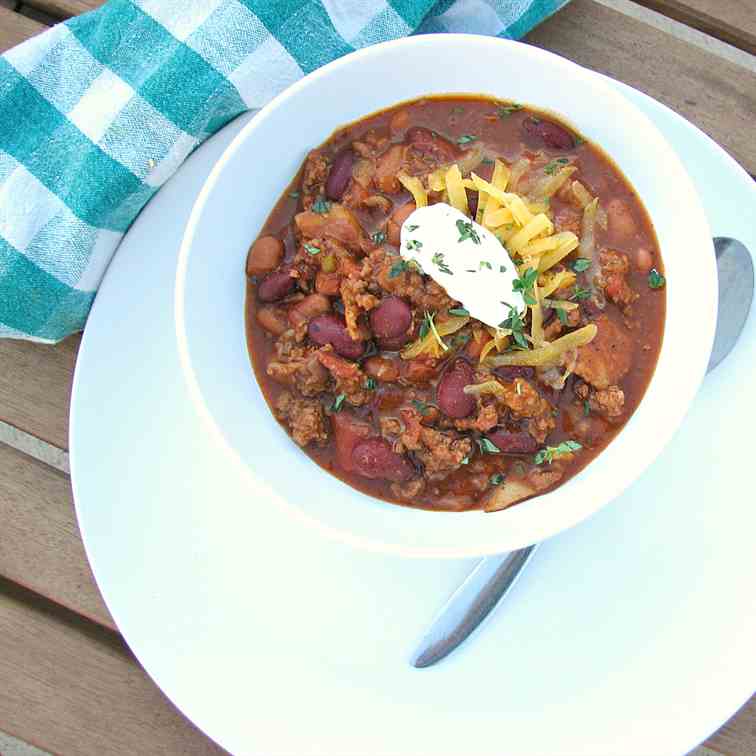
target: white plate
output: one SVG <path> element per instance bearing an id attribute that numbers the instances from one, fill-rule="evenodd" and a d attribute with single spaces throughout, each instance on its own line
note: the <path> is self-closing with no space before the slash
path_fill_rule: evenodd
<path id="1" fill-rule="evenodd" d="M 752 464 L 754 407 L 749 398 L 756 361 L 756 317 L 753 312 L 733 355 L 707 379 L 679 433 L 639 482 L 596 516 L 542 545 L 505 605 L 472 641 L 439 666 L 420 672 L 409 667 L 408 655 L 433 614 L 472 566 L 473 561 L 415 561 L 354 551 L 295 524 L 275 507 L 259 506 L 245 496 L 243 482 L 204 435 L 183 387 L 174 340 L 172 287 L 179 243 L 192 203 L 215 160 L 245 121 L 243 117 L 196 152 L 139 217 L 112 264 L 95 303 L 79 355 L 72 402 L 71 449 L 74 489 L 82 535 L 101 591 L 124 636 L 151 676 L 192 721 L 234 754 L 296 755 L 429 754 L 673 754 L 688 751 L 726 720 L 751 694 L 756 676 L 753 536 L 756 510 L 745 474 Z M 714 234 L 737 236 L 756 251 L 754 183 L 721 149 L 683 119 L 643 95 L 616 84 L 650 116 L 679 151 L 703 198 Z"/>

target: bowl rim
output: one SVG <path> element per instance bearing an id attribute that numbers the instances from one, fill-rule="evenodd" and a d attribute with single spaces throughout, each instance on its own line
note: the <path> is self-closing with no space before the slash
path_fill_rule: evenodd
<path id="1" fill-rule="evenodd" d="M 647 116 L 619 92 L 610 90 L 605 78 L 556 54 L 516 41 L 471 34 L 437 34 L 406 37 L 378 44 L 355 51 L 313 71 L 285 89 L 257 112 L 227 147 L 210 172 L 194 204 L 182 239 L 177 262 L 174 298 L 174 315 L 179 361 L 191 402 L 215 441 L 258 492 L 263 491 L 297 520 L 327 537 L 365 550 L 423 558 L 464 558 L 497 553 L 529 545 L 505 543 L 501 536 L 463 546 L 409 546 L 363 536 L 346 529 L 327 524 L 295 504 L 274 493 L 266 483 L 258 479 L 238 448 L 228 437 L 210 409 L 192 360 L 186 316 L 186 296 L 187 276 L 192 247 L 203 217 L 203 212 L 223 173 L 241 148 L 270 114 L 283 107 L 302 90 L 310 87 L 336 70 L 353 66 L 363 60 L 402 47 L 432 48 L 455 42 L 482 46 L 505 45 L 516 48 L 527 57 L 555 60 L 569 71 L 579 70 L 592 87 L 608 92 L 637 115 L 656 136 L 666 158 L 676 165 L 676 180 L 686 184 L 686 201 L 710 241 L 711 235 L 700 199 L 681 161 L 666 139 Z M 577 508 L 554 524 L 548 517 L 533 530 L 531 542 L 538 542 L 569 528 L 595 514 L 629 487 L 658 456 L 681 424 L 705 374 L 716 323 L 717 286 L 715 276 L 708 292 L 709 315 L 713 311 L 714 317 L 703 317 L 698 342 L 702 347 L 691 361 L 684 406 L 672 419 L 656 428 L 650 453 L 629 463 L 632 471 L 593 507 Z M 584 470 L 599 462 L 644 404 L 657 377 L 658 362 L 641 402 L 618 435 Z M 431 516 L 459 514 L 471 517 L 471 513 L 441 513 L 425 510 L 420 510 Z M 536 501 L 559 492 L 561 487 L 528 501 Z M 641 196 L 641 200 L 653 222 L 653 216 L 647 201 Z M 665 341 L 669 317 L 669 296 L 665 318 Z M 403 511 L 408 509 L 388 502 L 387 506 Z M 333 126 L 334 131 L 343 125 L 340 118 Z M 570 114 L 556 114 L 570 122 Z M 712 246 L 711 265 L 716 270 Z M 614 163 L 618 156 L 607 153 Z M 348 484 L 341 482 L 354 492 L 361 494 Z M 321 474 L 332 475 L 318 467 Z"/>

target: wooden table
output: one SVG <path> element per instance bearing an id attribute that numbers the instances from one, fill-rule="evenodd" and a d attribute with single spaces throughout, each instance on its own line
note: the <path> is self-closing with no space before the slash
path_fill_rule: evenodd
<path id="1" fill-rule="evenodd" d="M 80 337 L 75 335 L 55 347 L 0 340 L 0 747 L 33 753 L 25 744 L 64 754 L 197 754 L 222 752 L 175 710 L 134 660 L 100 597 L 85 556 L 74 515 L 67 460 L 69 394 Z M 571 4 L 529 35 L 528 41 L 634 86 L 674 108 L 707 132 L 754 176 L 756 166 L 756 0 L 574 0 Z M 0 52 L 60 20 L 98 6 L 97 0 L 0 0 Z M 756 698 L 747 705 L 695 753 L 756 754 Z"/>

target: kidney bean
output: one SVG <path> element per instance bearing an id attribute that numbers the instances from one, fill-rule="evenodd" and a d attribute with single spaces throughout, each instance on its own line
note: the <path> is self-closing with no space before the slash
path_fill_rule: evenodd
<path id="1" fill-rule="evenodd" d="M 382 438 L 372 438 L 360 442 L 354 446 L 352 453 L 352 462 L 354 471 L 364 477 L 372 479 L 380 478 L 396 482 L 406 482 L 415 475 L 415 469 L 406 457 L 393 451 L 390 443 Z"/>
<path id="2" fill-rule="evenodd" d="M 368 424 L 359 420 L 350 412 L 343 410 L 332 415 L 331 420 L 333 428 L 337 462 L 347 472 L 353 470 L 352 455 L 355 446 L 370 435 L 371 429 Z"/>
<path id="3" fill-rule="evenodd" d="M 289 326 L 286 309 L 278 306 L 265 306 L 258 309 L 256 316 L 257 322 L 266 330 L 275 336 L 279 336 L 290 328 Z"/>
<path id="4" fill-rule="evenodd" d="M 437 386 L 437 403 L 442 412 L 451 418 L 460 419 L 466 417 L 474 411 L 476 405 L 474 397 L 464 393 L 464 387 L 474 382 L 473 370 L 466 361 L 458 359 L 444 372 Z"/>
<path id="5" fill-rule="evenodd" d="M 538 444 L 535 439 L 526 432 L 509 432 L 503 429 L 496 429 L 486 434 L 490 441 L 497 446 L 501 453 L 508 454 L 525 454 L 535 452 L 538 448 Z"/>
<path id="6" fill-rule="evenodd" d="M 332 163 L 328 178 L 326 182 L 325 193 L 328 198 L 337 201 L 341 200 L 344 193 L 352 176 L 352 169 L 354 162 L 354 154 L 351 149 L 345 149 L 337 154 Z"/>
<path id="7" fill-rule="evenodd" d="M 478 199 L 479 195 L 478 192 L 474 192 L 466 190 L 468 202 L 468 206 L 472 217 L 474 219 L 477 213 L 478 203 Z"/>
<path id="8" fill-rule="evenodd" d="M 378 344 L 381 350 L 389 352 L 401 350 L 410 339 L 410 334 L 403 334 L 396 337 L 378 339 Z"/>
<path id="9" fill-rule="evenodd" d="M 399 376 L 399 367 L 395 360 L 377 356 L 372 356 L 364 361 L 363 368 L 368 375 L 385 382 L 393 382 L 397 380 Z"/>
<path id="10" fill-rule="evenodd" d="M 370 324 L 375 335 L 379 338 L 391 338 L 399 336 L 407 331 L 412 321 L 412 312 L 410 306 L 401 298 L 394 296 L 390 296 L 383 299 L 378 306 L 370 312 Z"/>
<path id="11" fill-rule="evenodd" d="M 284 253 L 284 245 L 282 241 L 272 236 L 265 236 L 256 240 L 252 245 L 249 251 L 246 264 L 246 272 L 248 276 L 260 276 L 273 270 L 279 265 Z"/>
<path id="12" fill-rule="evenodd" d="M 528 117 L 523 122 L 523 129 L 530 136 L 541 140 L 547 146 L 556 149 L 572 149 L 575 145 L 573 136 L 564 128 L 550 121 Z"/>
<path id="13" fill-rule="evenodd" d="M 535 374 L 533 367 L 521 366 L 504 366 L 502 367 L 495 368 L 493 372 L 500 377 L 510 381 L 516 378 L 532 378 Z"/>
<path id="14" fill-rule="evenodd" d="M 364 342 L 353 340 L 349 335 L 344 318 L 333 314 L 323 314 L 316 317 L 309 322 L 308 331 L 309 338 L 317 344 L 322 345 L 330 344 L 339 355 L 349 359 L 358 359 L 364 352 Z"/>
<path id="15" fill-rule="evenodd" d="M 400 246 L 401 240 L 400 236 L 401 226 L 409 216 L 416 208 L 415 202 L 408 202 L 403 205 L 395 209 L 387 224 L 387 238 L 389 243 L 396 247 Z"/>
<path id="16" fill-rule="evenodd" d="M 330 301 L 328 297 L 320 293 L 314 293 L 309 295 L 291 307 L 288 314 L 289 321 L 293 327 L 309 321 L 318 316 L 326 313 L 330 311 Z"/>
<path id="17" fill-rule="evenodd" d="M 455 160 L 459 157 L 460 151 L 456 146 L 444 138 L 428 129 L 423 127 L 411 127 L 406 134 L 406 140 L 417 150 L 421 152 L 430 154 L 441 162 L 451 162 Z"/>
<path id="18" fill-rule="evenodd" d="M 295 284 L 295 279 L 291 277 L 290 272 L 286 270 L 273 272 L 264 277 L 258 286 L 257 293 L 260 300 L 264 302 L 271 302 L 280 300 L 293 291 Z"/>

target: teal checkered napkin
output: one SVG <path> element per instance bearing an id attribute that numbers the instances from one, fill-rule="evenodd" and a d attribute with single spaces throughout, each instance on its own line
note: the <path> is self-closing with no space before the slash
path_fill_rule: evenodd
<path id="1" fill-rule="evenodd" d="M 122 237 L 140 210 L 198 145 L 240 113 L 260 107 L 294 81 L 330 61 L 361 47 L 414 33 L 469 32 L 517 39 L 569 0 L 190 0 L 111 0 L 99 10 L 74 18 L 0 56 L 0 336 L 53 342 L 82 329 L 102 276 Z"/>

